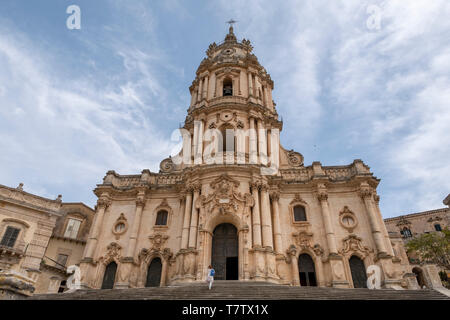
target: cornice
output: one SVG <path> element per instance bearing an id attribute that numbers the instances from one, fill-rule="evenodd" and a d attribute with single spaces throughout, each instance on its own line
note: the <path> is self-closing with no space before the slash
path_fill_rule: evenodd
<path id="1" fill-rule="evenodd" d="M 395 217 L 389 218 L 384 219 L 385 222 L 391 222 L 400 220 L 406 218 L 418 218 L 422 216 L 434 215 L 435 214 L 445 213 L 450 214 L 450 209 L 448 208 L 439 208 L 441 209 L 437 209 L 420 212 L 403 215 Z"/>

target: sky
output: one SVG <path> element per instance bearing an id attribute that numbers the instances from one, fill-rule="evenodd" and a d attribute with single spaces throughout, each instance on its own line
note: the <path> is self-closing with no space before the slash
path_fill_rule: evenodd
<path id="1" fill-rule="evenodd" d="M 234 29 L 237 39 L 250 39 L 254 48 L 253 52 L 271 76 L 275 86 L 273 97 L 284 123 L 281 138 L 282 147 L 300 152 L 304 157 L 306 166 L 317 160 L 325 166 L 351 164 L 354 159 L 362 159 L 381 180 L 377 190 L 380 197 L 380 208 L 384 218 L 444 207 L 442 201 L 450 191 L 450 4 L 449 0 L 329 1 L 247 1 L 225 0 L 221 1 L 73 0 L 0 0 L 0 184 L 15 187 L 24 182 L 24 191 L 54 199 L 61 193 L 65 202 L 82 202 L 93 207 L 97 200 L 92 191 L 110 169 L 122 174 L 140 174 L 144 168 L 158 173 L 160 162 L 174 152 L 178 142 L 171 139 L 172 134 L 185 119 L 190 100 L 189 87 L 210 43 L 222 41 L 227 31 L 229 18 L 237 19 Z M 71 5 L 78 5 L 81 13 L 81 29 L 69 29 L 66 22 L 70 15 L 65 10 Z"/>

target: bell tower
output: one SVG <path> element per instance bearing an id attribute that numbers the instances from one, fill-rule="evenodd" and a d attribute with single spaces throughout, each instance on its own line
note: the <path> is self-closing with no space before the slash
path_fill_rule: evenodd
<path id="1" fill-rule="evenodd" d="M 184 142 L 182 167 L 193 165 L 217 163 L 236 164 L 255 164 L 269 167 L 274 164 L 278 164 L 279 134 L 282 128 L 282 122 L 278 120 L 278 116 L 272 96 L 274 84 L 270 76 L 252 52 L 253 48 L 249 40 L 245 39 L 238 41 L 231 25 L 224 41 L 218 44 L 212 42 L 206 52 L 206 56 L 201 62 L 196 72 L 196 76 L 189 88 L 191 96 L 190 104 L 183 128 L 189 132 L 190 142 Z"/>

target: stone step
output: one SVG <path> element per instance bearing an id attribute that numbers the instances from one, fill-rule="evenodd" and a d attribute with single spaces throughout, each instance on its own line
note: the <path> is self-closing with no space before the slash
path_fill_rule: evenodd
<path id="1" fill-rule="evenodd" d="M 37 294 L 27 299 L 35 300 L 259 300 L 365 300 L 446 300 L 448 297 L 434 290 L 405 290 L 383 289 L 378 290 L 360 289 L 344 289 L 321 287 L 297 287 L 264 283 L 233 281 L 215 281 L 212 290 L 209 290 L 206 283 L 202 282 L 173 286 L 164 287 L 142 288 L 94 290 L 79 290 L 72 293 L 50 294 Z"/>

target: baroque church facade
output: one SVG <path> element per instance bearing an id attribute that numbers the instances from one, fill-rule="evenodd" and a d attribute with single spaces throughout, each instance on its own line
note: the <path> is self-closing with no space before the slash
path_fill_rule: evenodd
<path id="1" fill-rule="evenodd" d="M 190 87 L 191 101 L 183 127 L 183 149 L 177 157 L 169 157 L 161 162 L 159 174 L 144 169 L 140 175 L 122 175 L 110 170 L 94 191 L 98 198 L 95 215 L 81 262 L 81 283 L 83 288 L 126 288 L 173 285 L 205 280 L 207 267 L 212 264 L 216 271 L 216 280 L 262 281 L 289 285 L 338 287 L 342 288 L 365 287 L 367 277 L 366 270 L 371 265 L 380 266 L 382 287 L 416 288 L 410 265 L 397 257 L 404 249 L 400 244 L 395 253 L 378 205 L 380 199 L 376 191 L 379 181 L 361 159 L 345 166 L 322 166 L 319 161 L 305 167 L 301 153 L 284 149 L 279 142 L 283 123 L 279 119 L 272 97 L 273 83 L 270 76 L 252 52 L 253 48 L 249 40 L 238 41 L 231 26 L 223 43 L 210 45 Z"/>

